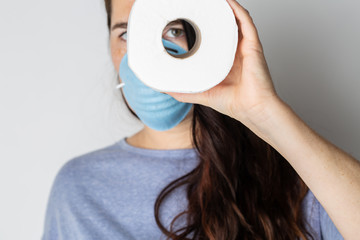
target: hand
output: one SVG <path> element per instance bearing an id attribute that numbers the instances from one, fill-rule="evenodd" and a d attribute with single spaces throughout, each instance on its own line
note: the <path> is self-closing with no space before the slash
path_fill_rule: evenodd
<path id="1" fill-rule="evenodd" d="M 245 9 L 234 0 L 227 0 L 233 11 L 235 16 L 239 31 L 239 36 L 237 49 L 233 65 L 227 77 L 220 83 L 214 87 L 206 91 L 199 93 L 185 93 L 165 92 L 179 101 L 184 102 L 200 104 L 210 107 L 220 112 L 238 120 L 244 123 L 261 121 L 265 119 L 262 115 L 264 111 L 269 105 L 269 103 L 279 99 L 275 91 L 268 67 L 263 53 L 263 49 L 258 36 L 256 28 L 247 10 Z"/>

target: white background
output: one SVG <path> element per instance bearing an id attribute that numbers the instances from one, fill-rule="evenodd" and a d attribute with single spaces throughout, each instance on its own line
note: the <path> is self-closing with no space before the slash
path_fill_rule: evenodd
<path id="1" fill-rule="evenodd" d="M 110 57 L 104 5 L 102 1 L 76 0 L 32 0 L 0 1 L 0 147 L 0 240 L 17 239 L 35 240 L 41 238 L 47 201 L 52 182 L 59 168 L 71 158 L 106 146 L 141 129 L 142 124 L 132 117 L 122 102 L 121 96 L 115 88 L 116 76 Z M 360 160 L 360 106 L 359 84 L 360 28 L 359 2 L 349 0 L 337 1 L 333 0 L 303 1 L 288 0 L 266 1 L 241 1 L 250 12 L 257 26 L 277 91 L 281 98 L 289 104 L 301 118 L 320 134 Z"/>

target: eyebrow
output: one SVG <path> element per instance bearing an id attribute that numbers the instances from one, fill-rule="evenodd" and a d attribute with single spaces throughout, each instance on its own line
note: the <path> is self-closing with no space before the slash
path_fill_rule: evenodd
<path id="1" fill-rule="evenodd" d="M 112 31 L 116 29 L 117 28 L 127 28 L 127 22 L 118 22 L 120 23 L 116 23 L 112 28 Z"/>
<path id="2" fill-rule="evenodd" d="M 118 28 L 127 28 L 127 24 L 129 23 L 125 22 L 118 22 L 120 23 L 116 23 L 112 28 L 112 31 Z M 176 21 L 170 23 L 169 26 L 175 25 L 177 24 L 181 24 L 181 21 L 180 20 L 176 20 Z"/>
<path id="3" fill-rule="evenodd" d="M 167 26 L 171 26 L 175 25 L 182 24 L 181 20 L 177 20 L 169 22 Z"/>

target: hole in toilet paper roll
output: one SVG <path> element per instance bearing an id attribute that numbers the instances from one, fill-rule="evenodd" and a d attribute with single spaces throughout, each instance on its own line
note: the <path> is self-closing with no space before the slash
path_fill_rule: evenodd
<path id="1" fill-rule="evenodd" d="M 179 58 L 185 58 L 189 57 L 195 53 L 199 49 L 201 39 L 200 32 L 199 28 L 191 20 L 185 19 L 177 19 L 172 21 L 166 25 L 163 31 L 163 39 L 164 39 L 173 43 L 188 51 L 186 53 L 180 54 L 176 49 L 169 46 L 164 46 L 167 53 L 174 57 Z"/>

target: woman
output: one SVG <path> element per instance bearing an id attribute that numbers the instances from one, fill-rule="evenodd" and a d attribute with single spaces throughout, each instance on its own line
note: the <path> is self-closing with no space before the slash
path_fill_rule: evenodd
<path id="1" fill-rule="evenodd" d="M 133 136 L 124 138 L 112 145 L 77 157 L 66 163 L 57 175 L 52 188 L 47 210 L 43 239 L 228 239 L 358 239 L 357 229 L 360 224 L 360 165 L 358 161 L 318 135 L 299 118 L 276 94 L 255 26 L 248 12 L 234 0 L 226 0 L 233 10 L 239 29 L 239 42 L 233 66 L 226 79 L 208 91 L 191 94 L 150 92 L 163 100 L 155 103 L 162 107 L 164 102 L 172 101 L 178 107 L 169 114 L 163 109 L 147 111 L 146 101 L 135 102 L 146 98 L 138 92 L 130 90 L 136 87 L 145 88 L 128 69 L 126 58 L 126 24 L 134 0 L 105 0 L 108 19 L 112 60 L 115 68 L 120 74 L 119 81 L 126 83 L 122 93 L 130 111 L 146 124 L 144 128 Z M 194 41 L 194 35 L 186 21 L 176 22 L 164 30 L 163 42 L 169 46 L 168 51 L 190 49 Z M 164 118 L 153 118 L 150 113 Z"/>

